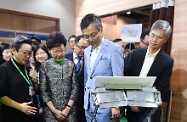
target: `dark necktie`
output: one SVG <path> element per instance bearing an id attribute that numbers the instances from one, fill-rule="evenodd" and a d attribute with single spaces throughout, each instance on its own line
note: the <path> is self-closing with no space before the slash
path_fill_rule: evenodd
<path id="1" fill-rule="evenodd" d="M 78 73 L 81 67 L 81 58 L 80 57 L 76 57 L 76 58 L 78 61 L 76 65 L 76 69 L 77 73 Z"/>

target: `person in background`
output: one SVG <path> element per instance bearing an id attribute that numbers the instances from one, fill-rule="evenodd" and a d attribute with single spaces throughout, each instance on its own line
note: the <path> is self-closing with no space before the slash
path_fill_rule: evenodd
<path id="1" fill-rule="evenodd" d="M 0 44 L 0 65 L 9 60 L 12 56 L 11 48 L 11 44 L 3 42 L 3 43 Z M 0 107 L 0 122 L 2 121 L 1 107 L 1 104 Z"/>
<path id="2" fill-rule="evenodd" d="M 52 57 L 52 58 L 42 63 L 39 71 L 39 75 L 40 85 L 41 95 L 45 104 L 46 104 L 46 107 L 44 107 L 44 118 L 46 122 L 55 122 L 59 121 L 66 122 L 77 122 L 75 106 L 74 104 L 78 90 L 78 83 L 76 79 L 76 73 L 75 66 L 73 62 L 64 58 L 65 54 L 65 47 L 67 42 L 64 36 L 61 32 L 52 32 L 48 37 L 46 41 L 46 44 L 49 50 Z"/>
<path id="3" fill-rule="evenodd" d="M 41 44 L 39 45 L 38 45 L 33 53 L 34 57 L 35 65 L 36 68 L 35 68 L 38 73 L 41 64 L 47 60 L 51 58 L 51 56 L 46 46 L 42 44 Z"/>
<path id="4" fill-rule="evenodd" d="M 123 50 L 125 48 L 123 40 L 119 38 L 115 39 L 113 42 L 119 44 L 121 47 L 122 45 Z"/>
<path id="5" fill-rule="evenodd" d="M 34 107 L 35 103 L 34 104 L 33 97 L 34 93 L 33 84 L 29 76 L 28 75 L 28 71 L 26 65 L 26 64 L 29 59 L 30 55 L 32 52 L 32 44 L 31 40 L 26 37 L 19 35 L 14 38 L 12 44 L 12 50 L 13 57 L 8 61 L 0 65 L 0 100 L 2 108 L 2 122 L 35 122 L 35 118 L 34 116 L 36 112 L 37 107 Z"/>
<path id="6" fill-rule="evenodd" d="M 127 76 L 156 76 L 156 79 L 153 85 L 157 90 L 161 92 L 162 104 L 152 116 L 151 118 L 151 122 L 160 122 L 161 120 L 161 109 L 166 107 L 169 97 L 170 81 L 174 60 L 165 52 L 161 49 L 162 45 L 167 42 L 172 30 L 170 25 L 167 21 L 161 20 L 157 20 L 152 26 L 150 30 L 149 37 L 149 44 L 148 48 L 142 48 L 136 49 L 128 55 L 126 60 L 125 62 L 124 75 Z M 128 122 L 143 122 L 146 117 L 148 114 L 152 109 L 152 108 L 130 106 L 127 111 L 127 116 Z"/>
<path id="7" fill-rule="evenodd" d="M 149 36 L 150 30 L 146 30 L 144 31 L 143 31 L 140 37 L 140 47 L 143 48 L 147 48 L 149 45 Z"/>
<path id="8" fill-rule="evenodd" d="M 38 114 L 37 118 L 38 122 L 42 122 L 43 120 L 43 102 L 40 94 L 40 90 L 39 85 L 40 87 L 39 74 L 39 70 L 41 63 L 42 63 L 47 60 L 51 57 L 48 50 L 46 46 L 42 44 L 37 45 L 39 46 L 33 46 L 33 51 L 31 56 L 29 60 L 30 64 L 30 73 L 29 73 L 31 77 L 35 83 L 36 95 L 37 102 Z"/>
<path id="9" fill-rule="evenodd" d="M 84 104 L 84 58 L 83 60 L 84 54 L 84 49 L 88 47 L 89 45 L 87 41 L 85 41 L 82 35 L 80 35 L 76 37 L 75 42 L 74 52 L 71 52 L 65 55 L 65 59 L 66 58 L 74 62 L 76 67 L 77 77 L 79 87 L 79 91 L 78 91 L 76 103 L 77 111 L 78 122 L 86 122 L 85 113 L 83 106 Z"/>
<path id="10" fill-rule="evenodd" d="M 12 56 L 11 48 L 11 44 L 3 42 L 3 43 L 0 44 L 0 64 L 1 64 L 9 60 Z"/>
<path id="11" fill-rule="evenodd" d="M 71 50 L 73 51 L 74 49 L 76 36 L 75 35 L 71 35 L 68 40 L 68 43 Z"/>
<path id="12" fill-rule="evenodd" d="M 32 38 L 31 36 L 32 43 L 33 45 L 38 46 L 40 43 L 41 45 L 41 40 L 38 38 L 33 36 Z"/>
<path id="13" fill-rule="evenodd" d="M 135 45 L 133 43 L 129 43 L 125 46 L 124 57 L 129 56 L 127 55 L 131 52 L 135 49 Z"/>
<path id="14" fill-rule="evenodd" d="M 103 37 L 102 32 L 103 28 L 102 26 L 101 19 L 97 16 L 93 14 L 86 14 L 82 19 L 80 25 L 81 30 L 84 38 L 90 45 L 89 47 L 85 49 L 84 54 L 84 82 L 85 86 L 84 99 L 84 105 L 86 118 L 87 122 L 91 122 L 92 120 L 93 115 L 95 107 L 95 104 L 92 97 L 91 96 L 91 92 L 94 88 L 94 84 L 95 76 L 122 76 L 123 74 L 123 68 L 124 64 L 123 57 L 123 50 L 121 46 L 110 41 Z M 120 112 L 119 108 L 98 108 L 96 115 L 96 118 L 95 118 L 97 122 L 109 122 L 111 118 L 115 118 L 120 116 Z"/>
<path id="15" fill-rule="evenodd" d="M 112 42 L 119 44 L 121 47 L 122 45 L 123 50 L 123 54 L 125 58 L 125 46 L 122 40 L 123 39 L 116 38 L 118 39 L 116 39 Z"/>

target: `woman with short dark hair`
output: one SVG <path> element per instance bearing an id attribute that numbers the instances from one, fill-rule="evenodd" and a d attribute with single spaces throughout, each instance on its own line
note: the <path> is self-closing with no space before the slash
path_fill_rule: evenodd
<path id="1" fill-rule="evenodd" d="M 76 97 L 78 91 L 76 77 L 76 73 L 75 67 L 73 62 L 69 60 L 64 58 L 65 54 L 66 39 L 65 38 L 63 34 L 59 32 L 52 32 L 54 33 L 50 34 L 46 41 L 46 44 L 49 50 L 52 57 L 52 58 L 42 63 L 40 69 L 39 74 L 41 85 L 41 95 L 43 99 L 43 100 L 46 104 L 46 106 L 44 109 L 44 117 L 46 122 L 59 122 L 57 121 L 64 122 L 77 122 L 76 115 L 75 107 L 74 104 Z"/>

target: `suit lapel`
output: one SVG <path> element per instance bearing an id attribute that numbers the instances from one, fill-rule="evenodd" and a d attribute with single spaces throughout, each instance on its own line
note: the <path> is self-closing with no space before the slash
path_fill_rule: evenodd
<path id="1" fill-rule="evenodd" d="M 92 46 L 89 46 L 88 48 L 88 52 L 85 58 L 87 59 L 83 59 L 87 62 L 89 63 L 86 63 L 87 70 L 89 74 L 91 73 L 90 66 L 90 58 Z"/>
<path id="2" fill-rule="evenodd" d="M 100 51 L 99 49 L 99 53 L 94 63 L 93 70 L 92 71 L 92 75 L 96 67 L 104 53 L 108 45 L 108 42 L 105 40 L 104 40 L 102 45 L 101 46 Z"/>
<path id="3" fill-rule="evenodd" d="M 139 75 L 141 71 L 145 58 L 145 56 L 147 51 L 146 47 L 145 49 L 139 50 L 139 55 L 136 56 L 138 56 L 137 59 L 138 59 L 136 63 L 135 62 L 136 71 L 135 71 L 137 75 Z"/>
<path id="4" fill-rule="evenodd" d="M 74 62 L 73 55 L 73 51 L 70 56 L 70 60 Z"/>
<path id="5" fill-rule="evenodd" d="M 148 76 L 152 76 L 154 73 L 154 75 L 157 74 L 157 70 L 155 69 L 159 69 L 157 68 L 161 66 L 159 62 L 161 62 L 159 61 L 163 59 L 161 58 L 162 56 L 162 50 L 160 50 L 156 57 L 155 58 L 155 59 L 148 73 Z"/>

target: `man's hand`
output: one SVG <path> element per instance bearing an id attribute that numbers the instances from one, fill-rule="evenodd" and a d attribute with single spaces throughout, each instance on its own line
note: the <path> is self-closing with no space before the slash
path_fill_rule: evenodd
<path id="1" fill-rule="evenodd" d="M 138 107 L 134 106 L 130 106 L 132 111 L 136 112 L 140 112 L 140 109 Z"/>
<path id="2" fill-rule="evenodd" d="M 37 113 L 37 108 L 35 107 L 30 106 L 32 102 L 24 102 L 26 103 L 21 103 L 20 106 L 20 111 L 21 111 L 26 114 L 29 115 L 35 115 L 36 111 Z"/>
<path id="3" fill-rule="evenodd" d="M 161 107 L 160 105 L 160 109 L 165 109 L 166 111 L 167 107 L 167 102 L 162 102 Z"/>
<path id="4" fill-rule="evenodd" d="M 118 108 L 113 108 L 111 109 L 112 113 L 112 117 L 110 118 L 116 118 L 120 116 L 120 109 Z"/>

